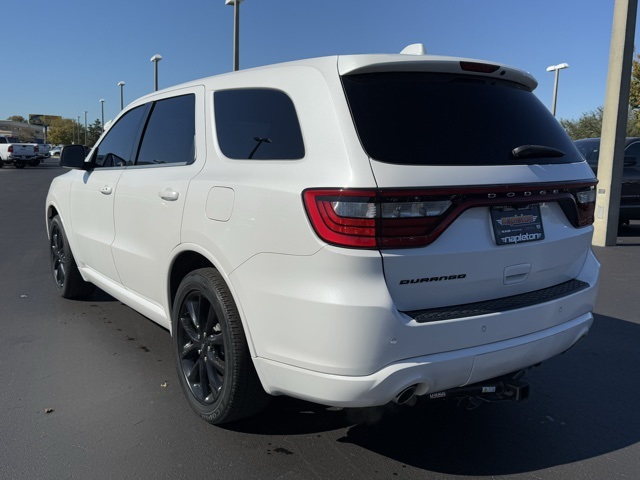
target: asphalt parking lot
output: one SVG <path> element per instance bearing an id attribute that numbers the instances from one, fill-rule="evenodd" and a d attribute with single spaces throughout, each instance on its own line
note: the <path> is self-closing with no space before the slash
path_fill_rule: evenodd
<path id="1" fill-rule="evenodd" d="M 594 249 L 602 265 L 602 278 L 596 310 L 597 318 L 590 335 L 573 349 L 528 373 L 532 397 L 523 402 L 492 404 L 470 411 L 439 403 L 409 408 L 394 407 L 360 410 L 338 410 L 278 397 L 263 415 L 225 428 L 209 426 L 192 413 L 180 391 L 173 365 L 168 332 L 100 291 L 85 302 L 58 299 L 50 277 L 43 203 L 51 178 L 64 172 L 52 158 L 38 167 L 18 170 L 10 166 L 0 169 L 0 442 L 0 479 L 124 478 L 311 479 L 466 479 L 481 478 L 522 479 L 640 479 L 640 417 L 638 413 L 640 349 L 640 222 L 621 229 L 618 246 Z"/>

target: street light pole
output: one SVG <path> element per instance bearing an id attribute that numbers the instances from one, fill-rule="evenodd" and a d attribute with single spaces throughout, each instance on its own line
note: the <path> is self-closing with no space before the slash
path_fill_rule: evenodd
<path id="1" fill-rule="evenodd" d="M 557 95 L 559 79 L 559 73 L 561 69 L 564 69 L 569 67 L 568 63 L 563 63 L 547 67 L 546 71 L 550 72 L 551 71 L 555 71 L 554 89 L 553 94 L 552 109 L 552 113 L 554 117 L 556 115 L 556 111 Z"/>
<path id="2" fill-rule="evenodd" d="M 152 57 L 151 57 L 150 61 L 154 63 L 154 91 L 158 91 L 158 62 L 162 60 L 162 56 L 160 54 L 156 54 Z"/>
<path id="3" fill-rule="evenodd" d="M 234 31 L 233 54 L 233 70 L 236 71 L 239 69 L 239 29 L 240 3 L 244 0 L 225 0 L 225 5 L 234 5 Z"/>
<path id="4" fill-rule="evenodd" d="M 87 111 L 82 111 L 84 112 L 85 128 L 84 134 L 85 138 L 84 145 L 87 145 Z"/>
<path id="5" fill-rule="evenodd" d="M 103 134 L 104 132 L 104 105 L 105 99 L 103 98 L 98 101 L 101 103 L 101 128 Z"/>
<path id="6" fill-rule="evenodd" d="M 122 111 L 123 109 L 124 104 L 123 99 L 123 88 L 125 84 L 125 82 L 123 81 L 119 81 L 117 85 L 120 87 L 120 107 Z"/>
<path id="7" fill-rule="evenodd" d="M 81 126 L 80 121 L 80 117 L 78 114 L 77 119 L 78 131 L 78 135 L 77 139 L 78 145 L 80 142 L 80 130 Z"/>

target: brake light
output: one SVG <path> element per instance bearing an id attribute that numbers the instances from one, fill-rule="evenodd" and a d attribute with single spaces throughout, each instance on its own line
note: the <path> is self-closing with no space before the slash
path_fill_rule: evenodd
<path id="1" fill-rule="evenodd" d="M 588 187 L 590 188 L 575 191 L 574 196 L 576 200 L 577 214 L 578 214 L 577 223 L 581 227 L 590 225 L 594 223 L 594 216 L 596 197 L 596 193 L 595 186 Z"/>
<path id="2" fill-rule="evenodd" d="M 430 236 L 443 218 L 443 214 L 451 207 L 452 203 L 449 199 L 434 198 L 424 192 L 349 190 L 328 190 L 308 190 L 304 192 L 304 200 L 308 215 L 314 228 L 319 236 L 329 243 L 342 246 L 365 248 L 380 248 L 422 246 L 431 243 Z"/>
<path id="3" fill-rule="evenodd" d="M 557 202 L 573 226 L 579 228 L 593 224 L 596 198 L 595 181 L 563 184 L 523 185 L 510 186 L 506 185 L 470 187 L 458 187 L 417 190 L 309 189 L 303 192 L 303 200 L 307 214 L 316 233 L 323 240 L 333 245 L 356 248 L 401 248 L 426 246 L 434 241 L 465 211 L 471 208 L 496 205 L 501 206 Z"/>
<path id="4" fill-rule="evenodd" d="M 13 145 L 9 145 L 8 148 L 8 153 L 13 153 Z"/>
<path id="5" fill-rule="evenodd" d="M 489 64 L 477 62 L 461 61 L 460 66 L 463 71 L 466 71 L 482 73 L 493 73 L 501 68 L 499 67 L 501 66 Z"/>
<path id="6" fill-rule="evenodd" d="M 39 152 L 39 147 L 40 146 L 36 145 L 34 147 L 34 152 L 37 153 Z"/>

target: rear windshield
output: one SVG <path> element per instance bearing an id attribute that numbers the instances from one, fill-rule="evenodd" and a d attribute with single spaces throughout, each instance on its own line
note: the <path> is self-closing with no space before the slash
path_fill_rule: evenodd
<path id="1" fill-rule="evenodd" d="M 498 165 L 571 163 L 582 161 L 569 137 L 548 110 L 527 87 L 509 81 L 465 75 L 403 72 L 350 75 L 342 78 L 345 91 L 357 131 L 364 149 L 372 159 L 389 163 L 411 165 Z M 542 145 L 560 150 L 566 154 L 560 157 L 538 157 L 516 158 L 511 153 L 513 149 L 525 145 Z"/>

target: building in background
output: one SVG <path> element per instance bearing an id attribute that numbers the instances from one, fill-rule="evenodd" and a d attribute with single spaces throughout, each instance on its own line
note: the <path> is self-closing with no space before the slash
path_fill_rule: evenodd
<path id="1" fill-rule="evenodd" d="M 45 127 L 41 125 L 34 125 L 26 123 L 7 120 L 0 120 L 0 135 L 12 136 L 20 138 L 27 136 L 31 137 L 36 141 L 40 141 L 44 142 L 45 136 Z"/>

